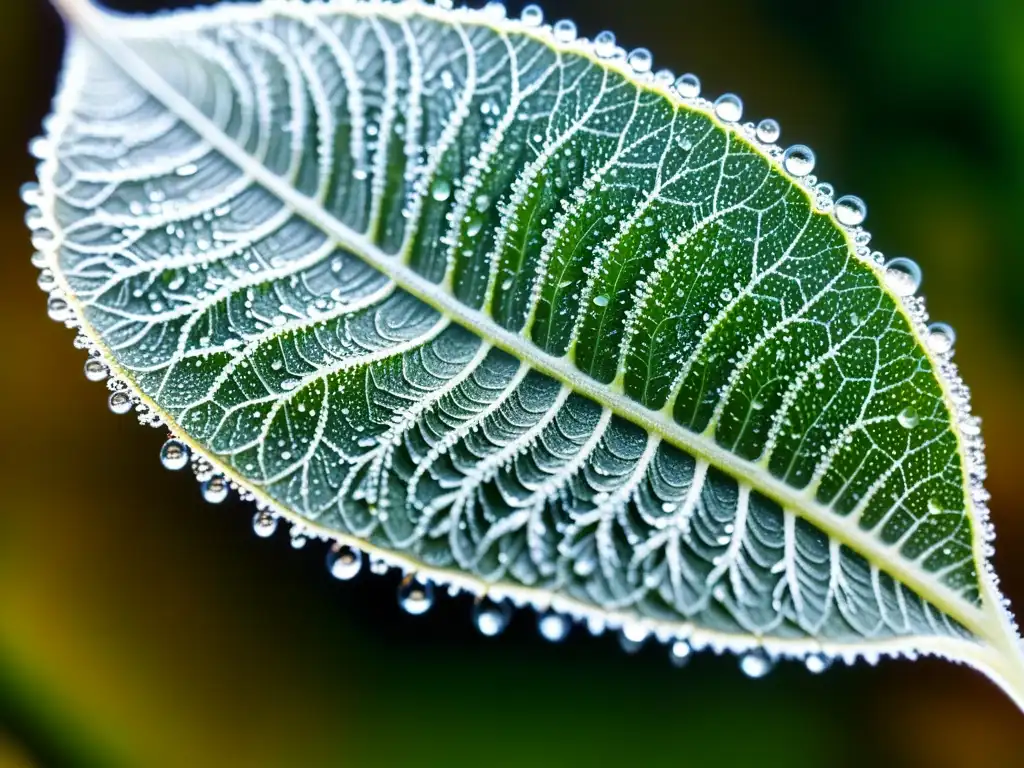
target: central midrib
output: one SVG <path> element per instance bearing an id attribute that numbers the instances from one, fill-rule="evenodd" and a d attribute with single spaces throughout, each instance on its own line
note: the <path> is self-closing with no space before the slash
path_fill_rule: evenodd
<path id="1" fill-rule="evenodd" d="M 501 327 L 490 316 L 468 306 L 385 253 L 252 158 L 157 73 L 115 33 L 119 21 L 81 0 L 62 0 L 71 22 L 123 71 L 170 110 L 214 148 L 306 220 L 314 224 L 363 261 L 391 279 L 395 284 L 488 342 L 685 451 L 745 483 L 861 555 L 980 637 L 992 636 L 990 613 L 968 602 L 950 588 L 925 573 L 914 569 L 895 549 L 887 547 L 852 521 L 819 504 L 811 495 L 778 480 L 762 468 L 737 458 L 708 436 L 690 432 L 658 411 L 653 411 L 581 373 L 568 358 L 553 357 L 522 336 Z"/>

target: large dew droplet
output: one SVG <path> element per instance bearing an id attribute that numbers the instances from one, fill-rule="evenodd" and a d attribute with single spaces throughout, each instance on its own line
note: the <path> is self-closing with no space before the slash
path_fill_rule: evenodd
<path id="1" fill-rule="evenodd" d="M 739 121 L 742 117 L 743 106 L 742 101 L 737 94 L 727 93 L 718 97 L 714 103 L 714 112 L 718 118 L 727 123 L 734 123 Z"/>
<path id="2" fill-rule="evenodd" d="M 692 654 L 692 650 L 688 641 L 684 640 L 678 640 L 671 645 L 669 657 L 672 664 L 677 667 L 685 666 L 690 660 Z"/>
<path id="3" fill-rule="evenodd" d="M 204 499 L 207 503 L 217 504 L 221 503 L 227 498 L 229 491 L 229 485 L 227 481 L 223 476 L 216 475 L 201 483 L 201 492 Z"/>
<path id="4" fill-rule="evenodd" d="M 398 601 L 401 608 L 411 615 L 422 615 L 432 607 L 434 600 L 434 586 L 430 581 L 418 578 L 414 575 L 409 575 L 401 582 L 398 589 Z"/>
<path id="5" fill-rule="evenodd" d="M 529 27 L 538 27 L 543 23 L 544 17 L 543 11 L 537 4 L 529 4 L 523 8 L 520 18 L 523 24 Z"/>
<path id="6" fill-rule="evenodd" d="M 594 41 L 594 50 L 598 57 L 605 59 L 614 56 L 616 49 L 616 39 L 614 34 L 609 31 L 602 31 L 595 36 Z"/>
<path id="7" fill-rule="evenodd" d="M 922 273 L 920 267 L 913 260 L 903 257 L 891 259 L 885 266 L 885 277 L 887 286 L 898 296 L 905 297 L 913 295 L 920 287 L 922 280 Z"/>
<path id="8" fill-rule="evenodd" d="M 945 354 L 952 350 L 956 340 L 956 334 L 954 329 L 949 324 L 940 322 L 929 324 L 928 329 L 927 342 L 930 349 L 937 354 Z"/>
<path id="9" fill-rule="evenodd" d="M 653 65 L 653 56 L 649 49 L 643 48 L 638 48 L 629 53 L 627 59 L 627 63 L 636 73 L 645 74 L 650 72 Z"/>
<path id="10" fill-rule="evenodd" d="M 573 21 L 567 19 L 563 19 L 556 22 L 553 26 L 552 30 L 556 41 L 560 43 L 569 43 L 575 40 L 577 35 L 577 28 Z"/>
<path id="11" fill-rule="evenodd" d="M 336 544 L 328 550 L 326 559 L 327 567 L 331 575 L 338 580 L 348 581 L 356 577 L 362 569 L 363 559 L 362 552 L 358 549 L 344 544 Z"/>
<path id="12" fill-rule="evenodd" d="M 695 74 L 687 73 L 680 76 L 675 82 L 674 87 L 677 93 L 683 98 L 692 99 L 696 98 L 700 95 L 701 85 L 699 78 Z"/>
<path id="13" fill-rule="evenodd" d="M 512 606 L 507 600 L 494 601 L 488 597 L 478 598 L 473 607 L 473 620 L 479 632 L 485 636 L 492 637 L 501 634 L 507 626 L 511 618 Z"/>
<path id="14" fill-rule="evenodd" d="M 867 209 L 866 205 L 862 199 L 856 196 L 850 195 L 845 195 L 836 200 L 833 211 L 836 219 L 840 224 L 849 227 L 853 227 L 861 225 L 865 221 L 867 214 Z"/>
<path id="15" fill-rule="evenodd" d="M 766 144 L 773 144 L 780 138 L 781 130 L 779 123 L 775 120 L 771 118 L 766 118 L 758 122 L 755 133 L 759 141 Z"/>
<path id="16" fill-rule="evenodd" d="M 63 297 L 57 296 L 50 296 L 47 303 L 47 312 L 49 317 L 53 320 L 59 322 L 63 322 L 71 316 L 70 308 L 67 302 Z"/>
<path id="17" fill-rule="evenodd" d="M 173 471 L 178 471 L 184 469 L 190 463 L 190 453 L 189 449 L 182 441 L 172 438 L 165 442 L 160 451 L 160 460 L 162 465 L 167 469 Z"/>
<path id="18" fill-rule="evenodd" d="M 561 642 L 567 637 L 571 626 L 568 618 L 554 611 L 549 610 L 541 614 L 538 618 L 538 630 L 542 637 L 551 642 Z"/>
<path id="19" fill-rule="evenodd" d="M 906 406 L 897 416 L 897 421 L 905 429 L 912 429 L 918 425 L 920 421 L 920 414 L 914 406 Z"/>
<path id="20" fill-rule="evenodd" d="M 274 534 L 278 526 L 278 518 L 267 510 L 256 511 L 253 517 L 252 522 L 254 533 L 261 538 L 269 538 Z"/>
<path id="21" fill-rule="evenodd" d="M 745 653 L 740 659 L 739 665 L 742 672 L 747 676 L 754 679 L 762 678 L 768 674 L 772 669 L 774 665 L 772 661 L 765 651 L 758 649 Z"/>
<path id="22" fill-rule="evenodd" d="M 128 413 L 132 408 L 132 401 L 130 395 L 124 391 L 115 391 L 108 397 L 108 406 L 111 411 L 116 414 L 121 415 Z"/>
<path id="23" fill-rule="evenodd" d="M 815 166 L 816 159 L 813 151 L 805 145 L 798 144 L 787 148 L 783 155 L 782 163 L 785 170 L 793 176 L 798 178 L 806 176 L 812 172 Z"/>
<path id="24" fill-rule="evenodd" d="M 92 357 L 85 362 L 84 369 L 85 377 L 90 381 L 97 382 L 105 380 L 109 375 L 109 371 L 107 365 L 99 358 Z"/>

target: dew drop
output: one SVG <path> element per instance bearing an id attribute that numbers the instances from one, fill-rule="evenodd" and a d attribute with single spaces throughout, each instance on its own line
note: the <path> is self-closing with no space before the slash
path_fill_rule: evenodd
<path id="1" fill-rule="evenodd" d="M 576 24 L 572 21 L 567 19 L 563 19 L 556 22 L 553 26 L 553 33 L 556 41 L 560 43 L 569 43 L 576 39 L 577 33 Z"/>
<path id="2" fill-rule="evenodd" d="M 891 290 L 899 296 L 904 297 L 913 295 L 919 288 L 922 281 L 922 275 L 920 267 L 913 260 L 903 257 L 891 259 L 885 266 L 885 273 L 886 283 Z"/>
<path id="3" fill-rule="evenodd" d="M 600 307 L 604 307 L 608 306 L 609 302 L 609 296 L 602 294 L 594 297 L 593 302 L 596 306 Z"/>
<path id="4" fill-rule="evenodd" d="M 48 269 L 43 269 L 37 277 L 37 284 L 40 289 L 46 292 L 48 292 L 54 288 L 56 283 L 55 277 L 52 271 Z"/>
<path id="5" fill-rule="evenodd" d="M 948 324 L 940 322 L 929 324 L 928 330 L 927 342 L 929 347 L 934 353 L 943 354 L 950 352 L 955 344 L 956 336 L 955 330 Z"/>
<path id="6" fill-rule="evenodd" d="M 302 549 L 307 543 L 307 538 L 300 529 L 293 527 L 290 533 L 290 543 L 293 549 Z"/>
<path id="7" fill-rule="evenodd" d="M 523 24 L 529 27 L 538 27 L 543 23 L 544 17 L 542 9 L 537 4 L 529 4 L 523 8 L 520 18 Z"/>
<path id="8" fill-rule="evenodd" d="M 816 160 L 814 152 L 810 148 L 805 145 L 797 144 L 786 149 L 783 155 L 782 163 L 785 170 L 793 176 L 798 178 L 806 176 L 812 172 L 814 168 Z"/>
<path id="9" fill-rule="evenodd" d="M 541 614 L 538 618 L 538 630 L 542 637 L 551 642 L 561 642 L 567 637 L 570 630 L 570 622 L 568 618 L 554 611 L 550 610 Z"/>
<path id="10" fill-rule="evenodd" d="M 110 394 L 108 401 L 108 406 L 111 411 L 116 414 L 121 415 L 128 413 L 132 407 L 132 402 L 130 397 L 126 391 L 117 391 Z"/>
<path id="11" fill-rule="evenodd" d="M 739 121 L 742 117 L 743 106 L 742 101 L 736 94 L 726 93 L 718 97 L 714 103 L 714 112 L 718 118 L 727 123 L 734 123 Z"/>
<path id="12" fill-rule="evenodd" d="M 762 678 L 770 672 L 774 665 L 772 661 L 766 653 L 759 649 L 745 653 L 740 659 L 739 665 L 742 672 L 747 676 L 754 679 Z"/>
<path id="13" fill-rule="evenodd" d="M 758 123 L 755 132 L 756 136 L 761 143 L 770 144 L 777 142 L 781 134 L 781 129 L 779 124 L 775 119 L 769 118 L 765 118 Z"/>
<path id="14" fill-rule="evenodd" d="M 856 196 L 850 195 L 845 195 L 836 200 L 834 207 L 834 215 L 837 220 L 841 224 L 848 227 L 853 227 L 861 225 L 865 221 L 867 214 L 867 209 L 866 205 L 862 199 Z"/>
<path id="15" fill-rule="evenodd" d="M 179 440 L 173 438 L 166 441 L 161 448 L 160 453 L 160 460 L 162 465 L 167 469 L 173 471 L 178 471 L 183 469 L 189 464 L 190 458 L 190 452 L 188 447 L 184 443 Z"/>
<path id="16" fill-rule="evenodd" d="M 299 384 L 298 380 L 289 378 L 284 380 L 280 383 L 280 386 L 283 391 L 291 391 L 295 389 Z"/>
<path id="17" fill-rule="evenodd" d="M 650 633 L 646 626 L 639 623 L 632 622 L 628 622 L 622 625 L 621 633 L 623 638 L 631 643 L 641 644 L 646 640 Z"/>
<path id="18" fill-rule="evenodd" d="M 685 666 L 690 660 L 692 654 L 692 650 L 688 641 L 684 640 L 679 640 L 670 645 L 670 650 L 669 657 L 672 664 L 677 667 Z"/>
<path id="19" fill-rule="evenodd" d="M 261 538 L 270 538 L 275 532 L 278 525 L 278 518 L 270 512 L 266 510 L 256 511 L 253 517 L 252 522 L 254 533 Z"/>
<path id="20" fill-rule="evenodd" d="M 920 416 L 917 410 L 914 406 L 907 406 L 898 414 L 897 419 L 898 423 L 905 429 L 912 429 L 918 425 L 920 421 Z"/>
<path id="21" fill-rule="evenodd" d="M 820 674 L 826 671 L 832 665 L 832 660 L 824 654 L 818 653 L 807 655 L 804 661 L 806 669 L 813 674 Z"/>
<path id="22" fill-rule="evenodd" d="M 216 475 L 201 483 L 201 492 L 204 499 L 207 503 L 217 504 L 221 503 L 227 498 L 229 491 L 229 486 L 224 476 Z"/>
<path id="23" fill-rule="evenodd" d="M 422 615 L 432 607 L 434 600 L 434 587 L 430 581 L 418 578 L 414 575 L 408 575 L 400 584 L 398 590 L 398 599 L 400 607 L 411 615 Z"/>
<path id="24" fill-rule="evenodd" d="M 594 41 L 594 50 L 598 57 L 605 59 L 614 56 L 616 48 L 616 39 L 614 34 L 609 31 L 602 31 L 595 36 Z"/>
<path id="25" fill-rule="evenodd" d="M 633 640 L 626 636 L 625 633 L 619 633 L 619 643 L 622 650 L 628 654 L 636 654 L 641 648 L 643 644 L 643 640 L 639 641 Z"/>
<path id="26" fill-rule="evenodd" d="M 177 175 L 181 177 L 189 177 L 195 175 L 199 170 L 197 164 L 192 163 L 180 166 L 176 171 Z"/>
<path id="27" fill-rule="evenodd" d="M 434 181 L 431 188 L 431 195 L 434 200 L 440 202 L 448 200 L 451 194 L 451 184 L 445 179 L 438 178 Z"/>
<path id="28" fill-rule="evenodd" d="M 504 4 L 495 0 L 490 0 L 492 1 L 485 4 L 483 11 L 492 18 L 499 19 L 505 18 L 506 12 Z"/>
<path id="29" fill-rule="evenodd" d="M 97 382 L 105 380 L 109 375 L 109 371 L 105 363 L 98 358 L 93 357 L 88 359 L 84 365 L 84 373 L 86 378 L 90 381 Z"/>
<path id="30" fill-rule="evenodd" d="M 697 98 L 700 94 L 701 88 L 701 84 L 699 78 L 694 74 L 690 73 L 686 73 L 677 78 L 674 84 L 675 90 L 681 97 L 691 99 Z"/>
<path id="31" fill-rule="evenodd" d="M 67 320 L 70 316 L 70 307 L 65 299 L 59 296 L 52 296 L 48 299 L 47 306 L 47 311 L 50 318 L 55 321 L 60 322 Z"/>
<path id="32" fill-rule="evenodd" d="M 331 575 L 338 580 L 348 581 L 356 577 L 362 569 L 363 561 L 363 553 L 358 549 L 347 545 L 335 544 L 328 551 L 326 559 L 327 567 Z"/>
<path id="33" fill-rule="evenodd" d="M 637 48 L 631 52 L 627 58 L 627 63 L 636 73 L 644 74 L 649 73 L 653 65 L 653 56 L 650 50 L 645 48 Z"/>
<path id="34" fill-rule="evenodd" d="M 473 607 L 473 620 L 479 632 L 484 636 L 493 637 L 502 633 L 511 619 L 512 607 L 508 600 L 497 601 L 484 597 L 476 600 Z"/>

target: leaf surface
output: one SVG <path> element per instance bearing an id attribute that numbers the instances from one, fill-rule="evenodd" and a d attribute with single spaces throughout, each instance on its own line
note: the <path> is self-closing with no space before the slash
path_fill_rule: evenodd
<path id="1" fill-rule="evenodd" d="M 981 442 L 947 349 L 928 349 L 922 304 L 895 265 L 887 272 L 869 250 L 857 217 L 843 216 L 792 160 L 715 107 L 607 41 L 576 41 L 569 26 L 539 27 L 489 11 L 452 10 L 417 4 L 263 2 L 140 19 L 110 16 L 79 0 L 61 0 L 72 31 L 61 93 L 42 154 L 36 237 L 52 282 L 51 313 L 78 325 L 117 378 L 112 397 L 139 404 L 202 457 L 200 472 L 217 473 L 307 533 L 354 544 L 433 579 L 586 617 L 589 621 L 714 647 L 794 656 L 938 653 L 978 665 L 1010 691 L 1021 691 L 1020 644 L 988 569 Z"/>

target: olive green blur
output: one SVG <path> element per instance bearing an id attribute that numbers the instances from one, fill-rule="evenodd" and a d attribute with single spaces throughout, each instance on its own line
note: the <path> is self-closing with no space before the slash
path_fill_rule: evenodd
<path id="1" fill-rule="evenodd" d="M 743 677 L 733 659 L 703 654 L 678 671 L 656 643 L 628 657 L 612 636 L 593 638 L 579 626 L 561 646 L 540 640 L 532 613 L 518 612 L 503 637 L 486 640 L 472 629 L 469 599 L 441 597 L 426 617 L 407 616 L 395 605 L 396 576 L 364 576 L 343 585 L 328 577 L 322 544 L 294 551 L 283 534 L 264 542 L 250 531 L 251 510 L 237 501 L 216 507 L 204 503 L 189 476 L 166 472 L 156 458 L 164 435 L 108 412 L 102 386 L 86 381 L 71 332 L 47 319 L 17 189 L 35 174 L 25 144 L 40 130 L 60 64 L 62 24 L 44 0 L 0 0 L 0 228 L 7 246 L 0 283 L 0 332 L 8 345 L 0 383 L 0 474 L 7 484 L 0 508 L 0 768 L 11 766 L 789 766 L 1012 766 L 1024 764 L 1024 729 L 1012 703 L 978 673 L 934 660 L 839 668 L 815 677 L 790 662 L 760 681 Z M 734 91 L 745 99 L 744 120 L 772 116 L 782 123 L 782 144 L 807 143 L 817 151 L 817 176 L 868 202 L 872 247 L 919 261 L 931 316 L 957 328 L 957 361 L 984 422 L 997 550 L 995 564 L 1008 597 L 1024 609 L 1024 473 L 1017 467 L 1023 430 L 1024 231 L 1018 223 L 1024 195 L 1024 8 L 1020 0 L 868 0 L 824 5 L 803 0 L 553 0 L 543 3 L 549 19 L 570 16 L 587 36 L 610 27 L 624 46 L 649 46 L 658 65 L 700 74 L 706 94 Z M 182 0 L 119 0 L 109 5 L 126 10 L 192 5 Z"/>

